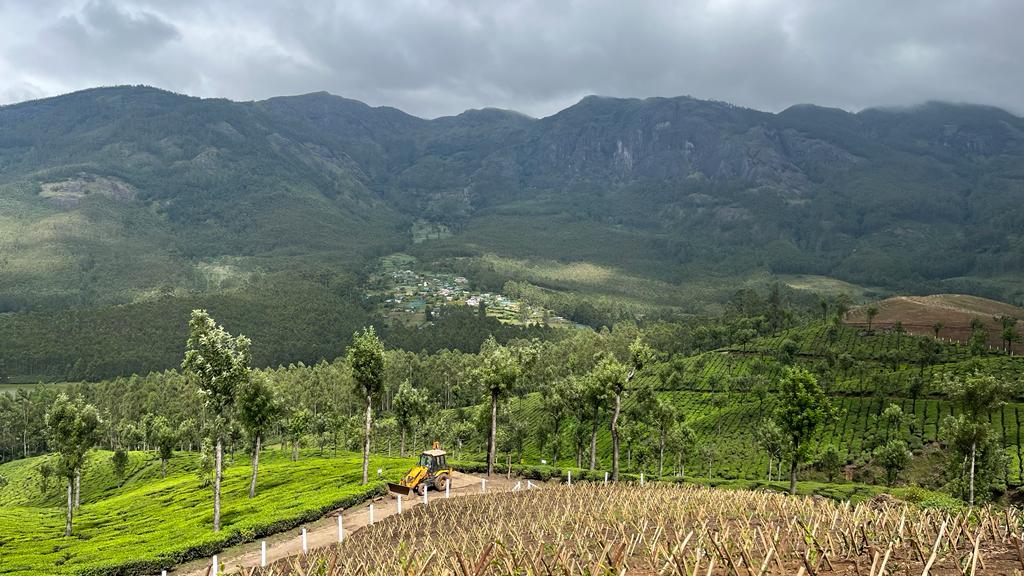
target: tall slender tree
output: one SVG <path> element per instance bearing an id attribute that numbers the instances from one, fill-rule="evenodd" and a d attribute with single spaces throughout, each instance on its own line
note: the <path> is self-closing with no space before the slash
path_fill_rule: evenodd
<path id="1" fill-rule="evenodd" d="M 400 440 L 400 457 L 405 457 L 406 439 L 407 433 L 417 421 L 422 420 L 426 415 L 428 408 L 428 400 L 425 391 L 414 388 L 407 378 L 399 386 L 398 390 L 393 399 L 392 406 L 399 430 Z"/>
<path id="2" fill-rule="evenodd" d="M 577 379 L 571 375 L 556 380 L 542 389 L 544 411 L 551 436 L 551 464 L 557 466 L 560 457 L 561 437 L 562 428 L 565 421 L 572 413 L 580 398 L 580 389 Z"/>
<path id="3" fill-rule="evenodd" d="M 591 426 L 589 460 L 589 470 L 595 470 L 597 463 L 597 439 L 601 418 L 602 411 L 606 409 L 608 398 L 608 388 L 591 372 L 581 377 L 581 394 L 582 400 L 580 408 L 585 410 L 590 421 Z M 580 429 L 584 421 L 583 413 L 579 416 Z M 581 437 L 585 438 L 582 431 L 580 430 Z"/>
<path id="4" fill-rule="evenodd" d="M 272 387 L 262 373 L 254 373 L 252 378 L 240 389 L 238 396 L 238 407 L 239 419 L 243 428 L 253 445 L 252 464 L 249 492 L 250 500 L 255 497 L 262 442 L 266 433 L 274 423 L 281 412 L 281 405 Z"/>
<path id="5" fill-rule="evenodd" d="M 950 401 L 959 405 L 962 413 L 957 417 L 948 417 L 946 426 L 956 443 L 966 448 L 966 455 L 970 459 L 969 472 L 968 503 L 973 507 L 975 500 L 975 485 L 978 449 L 990 433 L 989 417 L 993 411 L 1003 405 L 1014 392 L 1014 387 L 1004 380 L 990 374 L 976 372 L 965 375 L 945 374 L 940 385 Z"/>
<path id="6" fill-rule="evenodd" d="M 870 306 L 866 309 L 867 327 L 867 332 L 872 332 L 872 326 L 874 318 L 878 315 L 879 311 L 878 306 Z"/>
<path id="7" fill-rule="evenodd" d="M 192 379 L 198 388 L 211 417 L 209 421 L 215 448 L 213 531 L 220 531 L 221 489 L 223 474 L 223 455 L 224 439 L 229 432 L 234 410 L 237 390 L 250 379 L 250 340 L 244 336 L 233 337 L 204 310 L 193 310 L 190 320 L 190 334 L 182 367 L 187 376 Z"/>
<path id="8" fill-rule="evenodd" d="M 372 432 L 372 405 L 374 396 L 380 393 L 384 385 L 385 356 L 383 344 L 372 326 L 355 334 L 351 345 L 348 351 L 348 362 L 351 369 L 357 393 L 361 394 L 365 399 L 365 423 L 363 448 L 362 485 L 368 484 L 369 457 Z"/>
<path id="9" fill-rule="evenodd" d="M 79 475 L 88 451 L 100 440 L 102 422 L 96 407 L 86 403 L 80 398 L 71 399 L 66 393 L 60 393 L 45 416 L 48 445 L 58 454 L 57 465 L 58 472 L 67 482 L 67 502 L 65 536 L 71 536 L 74 510 L 73 493 L 73 485 Z"/>
<path id="10" fill-rule="evenodd" d="M 168 422 L 164 416 L 157 416 L 152 423 L 152 433 L 154 446 L 159 455 L 161 463 L 161 476 L 166 479 L 167 469 L 167 464 L 173 455 L 174 447 L 178 440 L 177 431 Z"/>
<path id="11" fill-rule="evenodd" d="M 478 378 L 489 396 L 490 404 L 490 423 L 488 437 L 487 475 L 492 476 L 495 462 L 497 427 L 497 415 L 499 399 L 511 389 L 521 374 L 522 368 L 518 358 L 511 350 L 498 344 L 491 335 L 483 344 L 480 351 L 481 364 L 477 372 Z"/>
<path id="12" fill-rule="evenodd" d="M 613 465 L 612 476 L 617 482 L 619 474 L 619 454 L 620 444 L 618 430 L 618 420 L 621 413 L 621 399 L 622 395 L 638 375 L 654 358 L 653 351 L 638 335 L 629 346 L 629 366 L 624 379 L 620 382 L 621 386 L 614 386 L 612 391 L 615 396 L 615 403 L 611 425 L 613 441 Z"/>
<path id="13" fill-rule="evenodd" d="M 619 418 L 621 411 L 621 398 L 628 381 L 629 369 L 610 354 L 601 359 L 592 371 L 592 375 L 594 379 L 612 400 L 612 416 L 610 422 L 610 429 L 613 447 L 612 458 L 612 480 L 617 482 L 619 474 L 620 433 L 619 426 Z"/>

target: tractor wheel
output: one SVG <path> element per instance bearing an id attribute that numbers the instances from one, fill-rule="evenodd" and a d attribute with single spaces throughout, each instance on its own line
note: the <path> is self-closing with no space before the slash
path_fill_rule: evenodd
<path id="1" fill-rule="evenodd" d="M 449 478 L 447 474 L 442 474 L 435 479 L 434 486 L 437 491 L 444 492 L 449 482 Z"/>

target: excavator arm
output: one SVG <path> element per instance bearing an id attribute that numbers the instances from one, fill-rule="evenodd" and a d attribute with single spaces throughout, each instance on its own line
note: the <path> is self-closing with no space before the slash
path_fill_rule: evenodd
<path id="1" fill-rule="evenodd" d="M 388 483 L 389 491 L 396 494 L 407 495 L 417 488 L 421 482 L 425 479 L 428 473 L 427 467 L 421 466 L 413 466 L 406 476 L 398 484 Z"/>

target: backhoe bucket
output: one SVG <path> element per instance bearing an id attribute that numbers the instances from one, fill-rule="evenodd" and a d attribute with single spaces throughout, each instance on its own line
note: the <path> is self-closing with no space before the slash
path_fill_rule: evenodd
<path id="1" fill-rule="evenodd" d="M 390 493 L 404 496 L 408 496 L 412 491 L 409 487 L 404 486 L 400 484 L 392 483 L 388 483 L 388 488 Z"/>

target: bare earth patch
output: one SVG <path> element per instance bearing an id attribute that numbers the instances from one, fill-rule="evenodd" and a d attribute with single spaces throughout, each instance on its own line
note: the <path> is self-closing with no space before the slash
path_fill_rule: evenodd
<path id="1" fill-rule="evenodd" d="M 942 324 L 938 337 L 965 342 L 969 341 L 971 321 L 976 318 L 984 323 L 990 334 L 990 344 L 995 347 L 1001 347 L 1001 326 L 998 319 L 1001 315 L 1018 318 L 1018 331 L 1024 331 L 1024 309 L 1008 304 L 980 297 L 958 294 L 940 294 L 925 296 L 900 296 L 883 300 L 873 305 L 877 307 L 878 313 L 871 325 L 880 329 L 891 329 L 898 321 L 912 335 L 933 335 L 936 323 Z M 867 324 L 867 306 L 860 306 L 848 312 L 844 318 L 844 323 L 858 326 Z M 1017 342 L 1012 348 L 1016 354 L 1024 353 L 1024 343 Z"/>
<path id="2" fill-rule="evenodd" d="M 76 207 L 81 201 L 91 196 L 106 197 L 124 201 L 134 198 L 136 191 L 130 184 L 116 178 L 85 174 L 81 174 L 77 177 L 55 182 L 42 183 L 41 187 L 40 196 L 57 207 L 68 209 Z"/>

